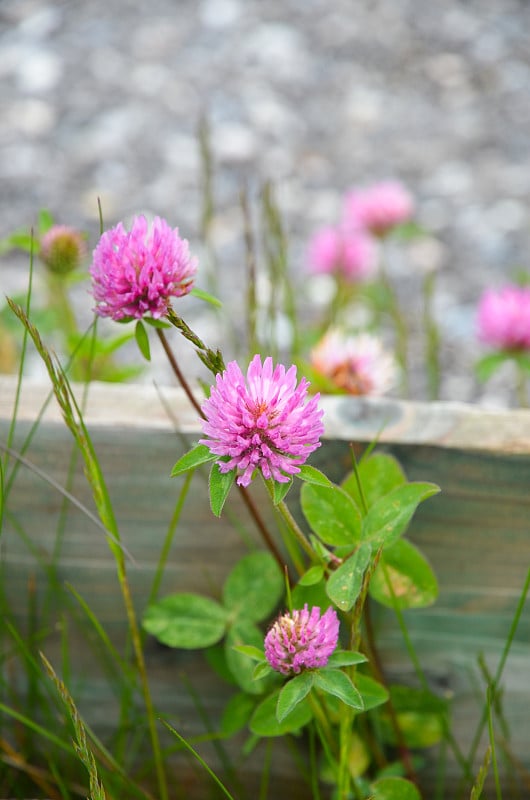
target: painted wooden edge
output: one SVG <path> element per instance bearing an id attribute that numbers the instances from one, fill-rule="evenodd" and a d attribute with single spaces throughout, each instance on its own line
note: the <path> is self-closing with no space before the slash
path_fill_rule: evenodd
<path id="1" fill-rule="evenodd" d="M 421 444 L 452 448 L 519 454 L 530 453 L 530 410 L 511 410 L 488 408 L 470 404 L 446 402 L 423 403 L 384 398 L 337 396 L 323 396 L 320 401 L 325 413 L 325 437 L 333 440 L 369 442 L 377 438 L 382 442 L 398 444 Z M 191 435 L 200 433 L 199 417 L 180 388 L 139 384 L 115 384 L 95 382 L 88 387 L 84 417 L 87 423 L 103 427 L 178 430 Z M 17 413 L 18 420 L 34 421 L 44 407 L 43 422 L 61 422 L 61 413 L 50 391 L 49 384 L 42 380 L 27 379 L 23 382 Z M 0 376 L 0 419 L 10 420 L 13 412 L 17 381 L 13 376 Z M 75 384 L 76 397 L 82 402 L 84 386 Z M 197 386 L 197 397 L 201 397 L 201 389 Z"/>

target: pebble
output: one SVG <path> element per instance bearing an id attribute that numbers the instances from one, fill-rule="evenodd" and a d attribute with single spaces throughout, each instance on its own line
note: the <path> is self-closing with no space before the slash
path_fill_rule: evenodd
<path id="1" fill-rule="evenodd" d="M 55 3 L 50 0 L 13 0 L 0 6 L 0 78 L 2 85 L 0 124 L 0 237 L 35 222 L 39 208 L 48 207 L 59 222 L 87 229 L 93 247 L 99 227 L 96 197 L 101 197 L 108 225 L 144 210 L 167 217 L 199 252 L 202 169 L 197 133 L 203 115 L 209 119 L 215 168 L 216 233 L 226 301 L 237 294 L 244 256 L 238 195 L 245 184 L 256 199 L 262 181 L 274 180 L 288 233 L 293 275 L 301 282 L 300 302 L 304 303 L 305 245 L 314 228 L 337 221 L 343 193 L 352 186 L 390 177 L 403 181 L 418 200 L 418 220 L 431 234 L 400 253 L 398 290 L 418 293 L 421 276 L 435 265 L 441 299 L 435 305 L 440 324 L 450 338 L 443 351 L 442 399 L 483 401 L 489 390 L 476 384 L 471 366 L 478 353 L 470 320 L 482 287 L 508 279 L 514 266 L 530 270 L 530 92 L 530 4 L 522 0 L 445 0 L 443 8 L 417 0 L 358 0 L 354 9 L 348 0 L 179 0 L 177 14 L 173 0 L 119 4 L 93 0 L 89 3 Z M 0 262 L 0 290 L 9 289 L 24 260 Z M 414 396 L 422 400 L 422 380 L 418 379 Z M 507 394 L 495 389 L 495 402 Z"/>

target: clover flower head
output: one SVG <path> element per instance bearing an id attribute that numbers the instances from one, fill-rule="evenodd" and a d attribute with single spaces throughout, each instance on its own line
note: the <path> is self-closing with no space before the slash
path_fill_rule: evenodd
<path id="1" fill-rule="evenodd" d="M 362 189 L 353 190 L 346 195 L 344 202 L 344 223 L 350 226 L 368 230 L 377 236 L 383 236 L 396 226 L 410 219 L 414 210 L 414 202 L 412 196 L 398 181 L 385 181 Z"/>
<path id="2" fill-rule="evenodd" d="M 238 471 L 237 484 L 247 486 L 251 481 L 255 470 L 260 470 L 264 478 L 286 483 L 320 444 L 319 439 L 324 430 L 322 420 L 323 411 L 318 408 L 319 394 L 307 400 L 308 381 L 303 377 L 297 385 L 296 366 L 287 369 L 281 364 L 274 366 L 271 358 L 267 357 L 262 364 L 260 355 L 255 355 L 251 362 L 245 378 L 236 361 L 230 362 L 223 373 L 216 376 L 216 383 L 201 407 L 205 417 L 202 426 L 206 438 L 200 440 L 212 453 L 220 456 L 218 463 L 221 472 L 226 473 L 234 469 Z"/>
<path id="3" fill-rule="evenodd" d="M 479 339 L 484 343 L 500 350 L 530 350 L 530 287 L 522 287 L 514 285 L 507 285 L 497 290 L 489 289 L 484 292 L 479 302 L 477 317 L 477 330 Z"/>
<path id="4" fill-rule="evenodd" d="M 171 298 L 184 296 L 191 291 L 196 270 L 196 260 L 190 256 L 188 242 L 180 237 L 177 228 L 172 229 L 165 220 L 157 216 L 150 227 L 144 216 L 134 217 L 130 232 L 126 231 L 121 223 L 103 234 L 93 254 L 93 261 L 90 269 L 93 295 L 96 301 L 96 312 L 103 317 L 110 317 L 117 321 L 133 318 L 140 319 L 149 313 L 156 319 L 165 315 L 168 311 Z"/>
<path id="5" fill-rule="evenodd" d="M 310 270 L 316 274 L 334 274 L 340 276 L 349 282 L 361 282 L 371 277 L 375 270 L 377 262 L 377 247 L 373 237 L 363 230 L 341 226 L 328 226 L 317 230 L 309 242 L 307 256 Z"/>
<path id="6" fill-rule="evenodd" d="M 338 645 L 339 621 L 336 611 L 330 607 L 322 616 L 319 607 L 312 607 L 310 612 L 306 603 L 303 609 L 284 614 L 273 624 L 266 636 L 264 644 L 265 657 L 273 669 L 285 675 L 299 674 L 302 670 L 325 666 Z"/>
<path id="7" fill-rule="evenodd" d="M 394 356 L 385 350 L 380 339 L 368 333 L 347 336 L 337 329 L 330 329 L 311 352 L 311 363 L 315 370 L 330 380 L 338 389 L 353 395 L 381 395 L 388 391 L 395 385 L 398 375 L 398 367 Z"/>
<path id="8" fill-rule="evenodd" d="M 80 232 L 71 227 L 63 225 L 54 225 L 41 237 L 39 254 L 41 259 L 50 272 L 60 275 L 64 275 L 78 268 L 86 252 L 85 240 Z"/>

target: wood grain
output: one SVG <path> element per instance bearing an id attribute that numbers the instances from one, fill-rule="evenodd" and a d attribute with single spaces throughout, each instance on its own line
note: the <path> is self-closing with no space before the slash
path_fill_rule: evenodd
<path id="1" fill-rule="evenodd" d="M 327 396 L 324 400 L 326 439 L 311 461 L 338 482 L 351 467 L 350 442 L 361 448 L 378 435 L 383 449 L 396 455 L 410 479 L 439 483 L 442 492 L 419 507 L 408 534 L 434 565 L 440 584 L 440 598 L 434 607 L 406 613 L 411 640 L 433 689 L 452 697 L 457 740 L 465 753 L 481 712 L 484 687 L 477 664 L 477 655 L 482 652 L 492 672 L 496 668 L 530 563 L 530 412 L 498 411 L 445 403 L 424 404 Z M 51 661 L 60 662 L 60 628 L 68 620 L 72 665 L 83 711 L 104 733 L 112 727 L 117 709 L 113 688 L 104 675 L 76 603 L 64 585 L 70 584 L 85 598 L 117 646 L 122 646 L 126 637 L 125 615 L 105 534 L 68 503 L 63 533 L 57 534 L 63 500 L 60 493 L 27 466 L 20 466 L 6 503 L 1 544 L 4 593 L 14 619 L 24 628 L 28 614 L 28 586 L 34 586 L 41 607 L 48 603 L 57 628 L 45 638 L 44 651 Z M 169 478 L 172 465 L 200 433 L 197 416 L 178 389 L 94 384 L 90 387 L 85 417 L 105 474 L 124 543 L 130 553 L 129 574 L 138 613 L 145 607 L 169 520 L 183 480 Z M 196 473 L 165 571 L 162 592 L 195 591 L 218 597 L 223 580 L 246 547 L 245 540 L 260 540 L 237 494 L 233 493 L 221 521 L 211 515 L 206 499 L 205 475 Z M 186 673 L 209 708 L 214 722 L 219 719 L 227 692 L 198 655 L 167 650 L 149 641 L 148 658 L 157 703 L 191 736 L 201 732 L 189 693 L 174 676 Z M 79 462 L 69 483 L 72 442 L 53 400 L 47 407 L 23 456 L 94 511 L 93 503 Z M 528 724 L 530 653 L 530 622 L 526 613 L 520 623 L 504 676 L 503 708 L 511 731 L 511 747 L 516 757 L 530 769 L 530 731 Z M 382 657 L 390 679 L 410 683 L 418 682 L 393 615 L 377 610 L 375 617 Z M 26 382 L 20 399 L 13 449 L 20 451 L 49 394 L 47 384 Z M 13 408 L 15 384 L 11 378 L 0 378 L 0 442 L 6 442 Z M 277 755 L 281 780 L 291 780 L 293 767 L 285 754 Z M 62 591 L 50 593 L 50 567 L 56 550 L 56 580 Z M 260 755 L 247 767 L 250 782 L 258 778 Z M 446 797 L 456 787 L 458 770 L 452 765 Z M 434 773 L 435 753 L 425 774 L 428 787 Z"/>

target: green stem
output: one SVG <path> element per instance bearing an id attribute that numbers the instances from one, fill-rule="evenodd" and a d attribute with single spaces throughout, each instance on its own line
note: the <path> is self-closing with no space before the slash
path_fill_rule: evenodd
<path id="1" fill-rule="evenodd" d="M 515 612 L 501 657 L 491 685 L 494 694 L 496 694 L 515 635 L 526 601 L 530 588 L 530 568 L 527 572 L 523 587 Z M 487 721 L 488 715 L 488 704 L 486 702 L 468 755 L 468 764 L 473 764 Z"/>
<path id="2" fill-rule="evenodd" d="M 517 369 L 516 373 L 517 379 L 516 388 L 516 392 L 518 403 L 521 408 L 528 408 L 529 404 L 527 386 L 528 373 L 518 365 L 516 365 Z"/>
<path id="3" fill-rule="evenodd" d="M 323 735 L 326 750 L 334 757 L 336 757 L 334 753 L 336 749 L 336 741 L 327 717 L 317 696 L 311 691 L 308 696 L 308 701 L 315 719 L 318 723 L 319 729 Z"/>
<path id="4" fill-rule="evenodd" d="M 157 597 L 169 553 L 178 524 L 180 516 L 194 473 L 192 469 L 186 476 L 175 507 L 165 538 L 148 600 L 149 606 Z"/>
<path id="5" fill-rule="evenodd" d="M 498 766 L 496 754 L 494 730 L 493 725 L 493 710 L 494 698 L 496 689 L 491 684 L 487 689 L 487 711 L 488 731 L 490 743 L 492 763 L 497 800 L 502 800 L 502 792 L 500 782 Z"/>
<path id="6" fill-rule="evenodd" d="M 287 525 L 288 529 L 300 546 L 310 558 L 313 563 L 317 560 L 316 554 L 292 515 L 287 505 L 283 499 L 278 503 L 277 507 L 280 514 Z M 272 493 L 272 489 L 268 487 L 270 492 Z"/>
<path id="7" fill-rule="evenodd" d="M 284 564 L 284 560 L 278 550 L 247 488 L 239 486 L 240 493 L 247 508 L 267 546 L 283 571 Z M 172 369 L 177 379 L 184 391 L 189 401 L 202 419 L 206 418 L 201 407 L 194 395 L 189 384 L 181 370 L 163 330 L 157 327 L 156 331 Z M 197 337 L 193 344 L 202 349 L 207 350 L 204 344 Z M 175 317 L 168 314 L 168 319 L 174 320 Z M 218 353 L 221 364 L 222 362 L 222 356 Z"/>

